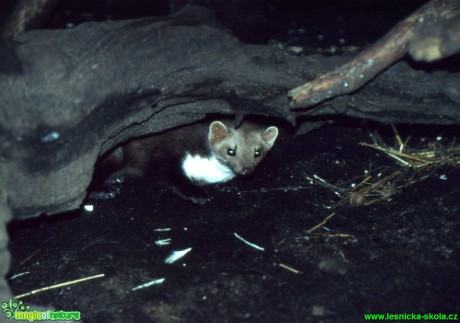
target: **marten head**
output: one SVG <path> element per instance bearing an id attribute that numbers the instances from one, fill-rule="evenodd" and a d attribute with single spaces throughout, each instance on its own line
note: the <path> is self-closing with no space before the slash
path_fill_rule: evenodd
<path id="1" fill-rule="evenodd" d="M 228 166 L 238 176 L 245 176 L 253 172 L 256 167 L 264 158 L 268 152 L 273 146 L 279 132 L 277 127 L 273 126 L 266 128 L 262 128 L 259 126 L 251 123 L 245 122 L 238 128 L 231 126 L 220 121 L 215 121 L 210 124 L 208 136 L 211 152 L 215 155 L 218 160 Z"/>

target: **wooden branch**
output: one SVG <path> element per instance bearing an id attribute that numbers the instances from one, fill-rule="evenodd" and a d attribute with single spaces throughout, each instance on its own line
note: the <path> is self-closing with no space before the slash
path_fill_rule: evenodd
<path id="1" fill-rule="evenodd" d="M 435 22 L 438 23 L 448 20 L 458 12 L 460 5 L 460 1 L 433 0 L 416 11 L 411 15 L 398 24 L 380 40 L 347 63 L 334 70 L 290 91 L 288 96 L 291 100 L 291 108 L 301 108 L 315 105 L 323 101 L 345 93 L 350 93 L 357 90 L 389 66 L 406 54 L 409 42 L 413 40 L 418 31 Z"/>

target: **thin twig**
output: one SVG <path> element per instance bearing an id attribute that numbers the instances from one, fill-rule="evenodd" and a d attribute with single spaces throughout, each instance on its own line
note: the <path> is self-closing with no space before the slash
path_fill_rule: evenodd
<path id="1" fill-rule="evenodd" d="M 28 296 L 39 293 L 45 291 L 71 285 L 90 280 L 104 277 L 106 275 L 104 274 L 99 274 L 97 275 L 96 275 L 71 281 L 58 284 L 41 288 L 31 291 L 27 293 L 21 294 L 14 297 L 15 299 L 19 299 Z"/>
<path id="2" fill-rule="evenodd" d="M 335 212 L 333 212 L 333 213 L 326 217 L 324 220 L 313 227 L 306 231 L 307 234 L 309 234 L 315 231 L 319 228 L 326 224 L 330 218 L 331 219 L 335 214 Z"/>

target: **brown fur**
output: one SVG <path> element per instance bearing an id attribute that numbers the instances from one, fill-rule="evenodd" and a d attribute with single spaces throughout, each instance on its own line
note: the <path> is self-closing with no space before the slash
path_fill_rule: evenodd
<path id="1" fill-rule="evenodd" d="M 277 127 L 262 128 L 254 123 L 245 122 L 236 130 L 231 121 L 215 121 L 208 125 L 199 123 L 170 130 L 143 138 L 133 140 L 115 150 L 104 159 L 103 163 L 112 165 L 117 171 L 111 176 L 144 176 L 160 163 L 170 163 L 174 160 L 180 162 L 184 156 L 185 152 L 207 156 L 213 153 L 220 160 L 232 169 L 237 176 L 251 173 L 272 147 L 278 134 Z M 228 155 L 229 149 L 235 151 L 235 156 Z M 170 167 L 177 167 L 173 162 Z"/>

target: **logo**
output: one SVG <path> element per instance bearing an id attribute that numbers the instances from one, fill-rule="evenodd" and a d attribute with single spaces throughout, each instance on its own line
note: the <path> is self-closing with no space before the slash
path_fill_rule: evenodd
<path id="1" fill-rule="evenodd" d="M 11 298 L 8 302 L 2 302 L 1 305 L 2 312 L 7 318 L 12 320 L 27 321 L 53 320 L 68 321 L 76 321 L 81 319 L 80 311 L 59 311 L 47 310 L 43 311 L 31 310 L 29 305 L 25 305 L 22 301 L 14 302 Z"/>

